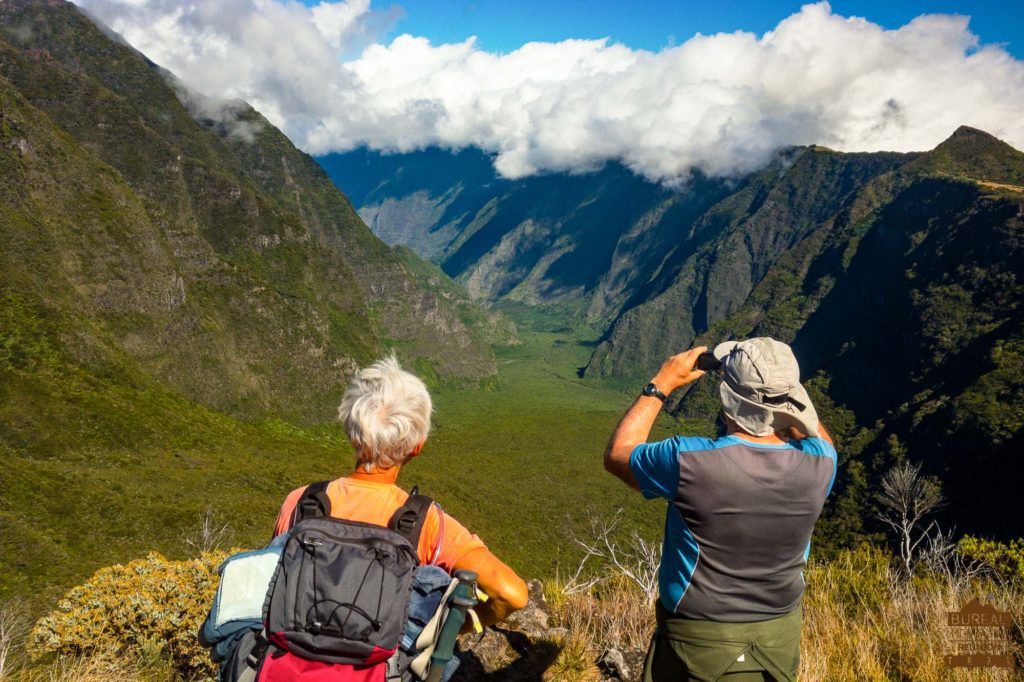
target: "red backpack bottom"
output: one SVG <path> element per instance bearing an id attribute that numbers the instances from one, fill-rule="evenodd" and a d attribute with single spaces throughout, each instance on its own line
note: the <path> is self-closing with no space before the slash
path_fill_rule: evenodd
<path id="1" fill-rule="evenodd" d="M 363 666 L 336 664 L 305 660 L 285 650 L 283 654 L 275 656 L 268 653 L 262 662 L 257 678 L 258 682 L 386 682 L 387 662 Z"/>

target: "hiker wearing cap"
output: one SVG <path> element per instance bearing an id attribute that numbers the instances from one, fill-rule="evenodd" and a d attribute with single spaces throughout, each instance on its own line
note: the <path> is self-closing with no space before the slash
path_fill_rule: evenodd
<path id="1" fill-rule="evenodd" d="M 812 530 L 834 481 L 837 453 L 800 381 L 798 364 L 789 346 L 767 337 L 720 344 L 702 359 L 719 385 L 726 434 L 716 439 L 678 436 L 649 444 L 646 439 L 669 393 L 704 376 L 696 363 L 706 347 L 697 347 L 669 358 L 620 421 L 605 452 L 605 468 L 647 497 L 668 500 L 656 611 L 657 627 L 645 661 L 644 682 L 671 680 L 726 680 L 730 682 L 797 679 L 804 567 L 809 553 Z"/>
<path id="2" fill-rule="evenodd" d="M 338 415 L 356 452 L 357 460 L 354 472 L 329 482 L 325 489 L 331 516 L 385 527 L 393 515 L 409 498 L 409 494 L 395 484 L 402 466 L 422 452 L 430 427 L 432 400 L 421 379 L 402 369 L 395 357 L 389 357 L 359 371 L 352 381 L 340 405 Z M 490 552 L 481 540 L 436 504 L 430 504 L 419 535 L 418 553 L 421 564 L 437 566 L 450 574 L 465 569 L 478 574 L 477 585 L 490 598 L 475 609 L 483 625 L 490 624 L 525 606 L 528 598 L 527 586 L 517 574 Z M 297 508 L 305 490 L 304 486 L 291 491 L 280 510 L 274 532 L 275 537 L 288 530 L 296 520 Z"/>

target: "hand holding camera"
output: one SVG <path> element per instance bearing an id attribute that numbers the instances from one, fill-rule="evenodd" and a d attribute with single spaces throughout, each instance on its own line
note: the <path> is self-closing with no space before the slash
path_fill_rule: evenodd
<path id="1" fill-rule="evenodd" d="M 673 356 L 666 360 L 651 382 L 667 395 L 676 389 L 697 380 L 704 375 L 705 370 L 699 368 L 697 364 L 699 357 L 707 352 L 707 346 L 698 346 Z"/>
<path id="2" fill-rule="evenodd" d="M 716 372 L 722 370 L 722 362 L 711 352 L 703 352 L 696 358 L 695 368 L 705 372 L 712 371 Z"/>

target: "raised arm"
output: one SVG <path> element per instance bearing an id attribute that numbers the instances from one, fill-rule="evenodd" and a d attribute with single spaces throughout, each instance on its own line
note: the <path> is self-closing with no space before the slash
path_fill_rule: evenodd
<path id="1" fill-rule="evenodd" d="M 455 570 L 469 570 L 478 574 L 478 587 L 489 596 L 488 600 L 474 608 L 484 626 L 499 622 L 513 612 L 525 607 L 529 597 L 527 585 L 515 572 L 484 547 L 479 547 L 464 554 L 455 564 Z"/>
<path id="2" fill-rule="evenodd" d="M 637 445 L 646 442 L 656 418 L 663 406 L 662 400 L 657 397 L 641 395 L 623 416 L 612 435 L 604 455 L 605 469 L 635 489 L 639 488 L 629 464 L 630 454 Z M 673 391 L 700 378 L 705 372 L 694 369 L 697 357 L 708 348 L 699 346 L 674 356 L 665 361 L 651 382 L 667 396 Z"/>

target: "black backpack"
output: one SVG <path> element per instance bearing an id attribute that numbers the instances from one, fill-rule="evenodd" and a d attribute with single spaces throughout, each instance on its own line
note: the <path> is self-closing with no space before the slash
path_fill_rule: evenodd
<path id="1" fill-rule="evenodd" d="M 406 503 L 395 512 L 386 527 L 330 517 L 330 503 L 326 493 L 327 481 L 309 486 L 296 506 L 296 516 L 270 587 L 264 614 L 265 635 L 271 646 L 262 666 L 281 667 L 295 664 L 281 660 L 293 656 L 307 662 L 366 666 L 386 661 L 397 649 L 406 625 L 413 574 L 419 564 L 417 543 L 432 500 L 413 491 Z"/>
<path id="2" fill-rule="evenodd" d="M 288 534 L 273 541 L 281 555 L 268 586 L 263 608 L 262 632 L 240 622 L 233 633 L 230 625 L 214 630 L 210 618 L 199 636 L 204 645 L 213 647 L 214 660 L 221 664 L 220 679 L 224 682 L 259 679 L 266 673 L 305 669 L 338 665 L 372 665 L 386 660 L 396 651 L 405 629 L 413 575 L 419 564 L 417 546 L 431 500 L 413 490 L 405 504 L 396 511 L 386 527 L 330 517 L 330 501 L 326 494 L 328 480 L 309 485 L 297 503 Z"/>

